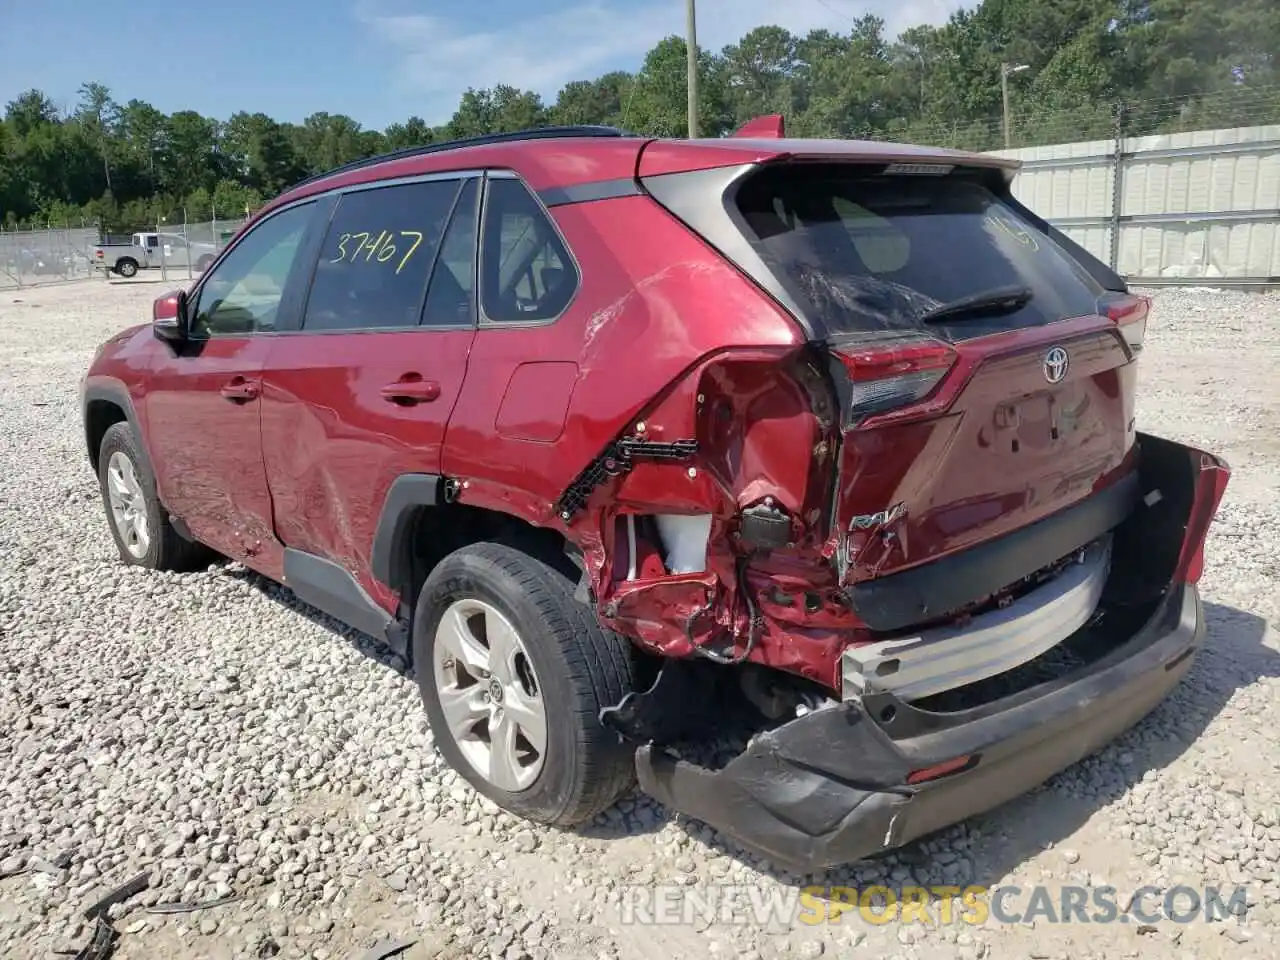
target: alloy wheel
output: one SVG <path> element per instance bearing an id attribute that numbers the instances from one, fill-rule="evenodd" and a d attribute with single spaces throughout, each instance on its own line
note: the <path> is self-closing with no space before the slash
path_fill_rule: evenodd
<path id="1" fill-rule="evenodd" d="M 547 720 L 542 694 L 526 648 L 513 624 L 493 606 L 476 598 L 453 601 L 441 618 L 435 634 L 433 677 L 448 732 L 469 764 L 490 784 L 511 794 L 532 786 L 543 766 L 547 743 Z"/>
<path id="2" fill-rule="evenodd" d="M 150 534 L 148 523 L 146 499 L 132 462 L 124 452 L 117 450 L 111 454 L 107 467 L 107 489 L 112 521 L 121 541 L 130 555 L 139 561 L 145 557 L 150 547 Z"/>

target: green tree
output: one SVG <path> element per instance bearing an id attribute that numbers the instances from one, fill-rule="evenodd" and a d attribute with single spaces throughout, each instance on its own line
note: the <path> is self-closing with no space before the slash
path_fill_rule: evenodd
<path id="1" fill-rule="evenodd" d="M 604 125 L 626 127 L 628 122 L 626 114 L 629 97 L 634 88 L 634 76 L 622 71 L 614 71 L 592 81 L 573 81 L 565 85 L 559 93 L 555 104 L 550 108 L 549 116 L 552 123 L 564 125 Z"/>
<path id="2" fill-rule="evenodd" d="M 132 98 L 120 110 L 120 128 L 126 156 L 144 172 L 149 192 L 155 193 L 159 184 L 156 169 L 157 159 L 163 156 L 168 146 L 167 136 L 169 129 L 168 118 L 151 104 Z"/>
<path id="3" fill-rule="evenodd" d="M 640 132 L 661 136 L 686 136 L 688 131 L 687 116 L 688 83 L 687 48 L 683 38 L 671 36 L 659 42 L 647 55 L 635 81 L 636 87 L 626 114 L 630 126 Z M 698 88 L 699 136 L 714 137 L 729 131 L 733 118 L 728 99 L 723 60 L 700 48 L 698 52 Z"/>
<path id="4" fill-rule="evenodd" d="M 385 131 L 386 146 L 388 150 L 397 150 L 431 143 L 435 139 L 433 130 L 419 116 L 412 116 L 404 123 L 391 124 Z"/>
<path id="5" fill-rule="evenodd" d="M 169 117 L 164 157 L 161 169 L 160 186 L 163 191 L 184 196 L 201 185 L 207 186 L 217 175 L 216 126 L 214 122 L 194 111 L 180 111 Z"/>
<path id="6" fill-rule="evenodd" d="M 300 178 L 305 169 L 300 163 L 294 149 L 294 145 L 284 127 L 262 112 L 251 114 L 240 112 L 232 116 L 222 130 L 222 148 L 228 162 L 228 171 L 241 180 L 245 185 L 269 194 L 278 192 L 282 187 Z"/>
<path id="7" fill-rule="evenodd" d="M 764 26 L 752 30 L 737 44 L 726 47 L 722 54 L 724 79 L 727 99 L 736 125 L 762 115 L 780 113 L 787 116 L 804 109 L 807 87 L 803 81 L 797 40 L 789 31 L 777 26 Z"/>
<path id="8" fill-rule="evenodd" d="M 291 129 L 292 147 L 305 173 L 316 174 L 366 156 L 380 145 L 380 134 L 377 143 L 370 142 L 359 124 L 349 116 L 317 112 L 307 117 L 301 126 Z"/>
<path id="9" fill-rule="evenodd" d="M 41 126 L 54 124 L 58 119 L 57 109 L 51 100 L 42 91 L 31 89 L 21 94 L 6 105 L 6 119 L 18 137 L 25 137 Z"/>
<path id="10" fill-rule="evenodd" d="M 874 15 L 857 18 L 844 33 L 818 29 L 800 37 L 777 25 L 758 26 L 719 53 L 698 51 L 700 135 L 719 136 L 760 114 L 781 112 L 792 135 L 905 140 L 984 150 L 1002 145 L 1001 63 L 1028 65 L 1009 83 L 1014 135 L 1019 145 L 1111 136 L 1119 103 L 1126 135 L 1280 122 L 1280 2 L 1267 0 L 981 0 L 956 11 L 941 26 L 912 26 L 893 39 Z M 187 110 L 168 115 L 136 98 L 119 105 L 101 83 L 84 83 L 72 114 L 63 117 L 43 90 L 26 90 L 7 103 L 0 125 L 0 221 L 85 218 L 120 232 L 153 224 L 156 217 L 238 216 L 302 177 L 369 155 L 449 138 L 555 124 L 610 124 L 649 134 L 680 137 L 687 133 L 686 57 L 684 40 L 669 36 L 650 49 L 634 74 L 618 71 L 565 84 L 549 107 L 538 93 L 506 85 L 466 91 L 449 120 L 434 128 L 416 115 L 380 131 L 363 128 L 351 117 L 318 111 L 299 124 L 280 122 L 261 112 L 238 112 L 224 122 Z"/>
<path id="11" fill-rule="evenodd" d="M 113 100 L 107 87 L 97 82 L 87 82 L 79 88 L 80 101 L 76 114 L 76 118 L 90 140 L 95 143 L 102 159 L 102 167 L 106 190 L 111 191 L 111 159 L 112 145 L 115 139 L 120 115 L 119 107 Z"/>
<path id="12" fill-rule="evenodd" d="M 492 89 L 468 89 L 463 95 L 458 109 L 446 126 L 448 136 L 456 138 L 468 137 L 490 133 L 511 132 L 547 124 L 546 111 L 538 94 L 505 85 L 500 85 Z"/>

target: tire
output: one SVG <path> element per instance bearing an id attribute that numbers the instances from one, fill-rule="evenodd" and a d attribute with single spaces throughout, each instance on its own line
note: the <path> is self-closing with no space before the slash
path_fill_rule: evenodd
<path id="1" fill-rule="evenodd" d="M 615 733 L 600 725 L 600 708 L 615 704 L 636 685 L 636 657 L 629 641 L 600 627 L 591 609 L 573 598 L 574 583 L 562 572 L 520 549 L 501 543 L 479 543 L 463 547 L 445 557 L 430 574 L 418 597 L 413 624 L 413 648 L 416 677 L 435 741 L 446 762 L 476 790 L 507 811 L 535 822 L 567 827 L 583 823 L 613 804 L 634 783 L 634 754 Z M 513 628 L 531 671 L 535 696 L 528 698 L 529 677 L 521 670 L 510 671 L 525 690 L 520 699 L 543 707 L 545 735 L 542 758 L 533 781 L 513 788 L 482 772 L 474 761 L 477 740 L 467 736 L 463 745 L 446 721 L 442 696 L 455 701 L 460 691 L 490 690 L 500 673 L 472 688 L 444 682 L 459 667 L 440 666 L 450 655 L 449 628 L 440 629 L 446 614 L 480 618 L 492 634 L 493 613 L 470 611 L 471 604 L 484 605 Z M 501 698 L 484 692 L 489 706 L 490 711 Z M 506 687 L 505 704 L 512 705 L 514 687 Z M 496 651 L 498 633 L 485 652 Z M 476 729 L 488 730 L 489 720 Z"/>
<path id="2" fill-rule="evenodd" d="M 213 261 L 213 256 L 206 254 L 199 258 L 196 264 L 196 269 L 201 272 L 205 271 Z"/>
<path id="3" fill-rule="evenodd" d="M 208 564 L 212 559 L 213 553 L 202 544 L 185 539 L 176 532 L 155 492 L 155 482 L 140 451 L 139 442 L 131 426 L 126 421 L 112 424 L 104 434 L 99 453 L 99 485 L 109 527 L 121 558 L 127 564 L 158 570 L 189 571 Z M 116 499 L 130 504 L 133 515 L 141 518 L 144 525 L 145 543 L 136 534 L 138 527 L 122 523 L 113 505 L 113 486 L 127 495 Z"/>
<path id="4" fill-rule="evenodd" d="M 137 274 L 138 270 L 138 265 L 136 261 L 130 258 L 121 258 L 117 263 L 115 268 L 117 273 L 126 278 L 131 278 Z"/>

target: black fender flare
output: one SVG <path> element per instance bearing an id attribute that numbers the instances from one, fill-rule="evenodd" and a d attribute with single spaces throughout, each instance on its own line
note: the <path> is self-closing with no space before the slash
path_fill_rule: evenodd
<path id="1" fill-rule="evenodd" d="M 146 433 L 142 430 L 132 398 L 126 386 L 121 381 L 111 380 L 86 384 L 82 389 L 81 398 L 82 422 L 90 465 L 96 468 L 98 452 L 92 441 L 91 422 L 88 413 L 90 404 L 96 401 L 109 402 L 123 411 L 126 421 L 134 432 L 138 442 L 137 446 L 145 467 L 156 485 L 156 494 L 169 518 L 170 524 L 181 537 L 194 543 L 194 538 L 184 520 L 173 513 L 165 502 L 159 486 L 159 480 L 150 455 Z"/>
<path id="2" fill-rule="evenodd" d="M 412 529 L 414 512 L 422 506 L 438 506 L 443 504 L 443 478 L 437 474 L 412 473 L 399 475 L 390 486 L 381 508 L 372 546 L 370 562 L 372 575 L 383 584 L 394 588 L 398 564 L 404 555 Z"/>
<path id="3" fill-rule="evenodd" d="M 81 403 L 82 421 L 86 445 L 91 465 L 96 463 L 98 452 L 92 441 L 91 424 L 88 412 L 91 403 L 98 401 L 106 401 L 121 409 L 138 439 L 139 450 L 152 477 L 156 475 L 150 456 L 146 437 L 141 427 L 131 395 L 123 383 L 113 381 L 105 383 L 92 383 L 85 386 L 82 392 Z"/>

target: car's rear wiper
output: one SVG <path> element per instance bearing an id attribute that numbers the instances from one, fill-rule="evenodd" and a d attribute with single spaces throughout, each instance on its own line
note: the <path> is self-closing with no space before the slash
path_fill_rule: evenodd
<path id="1" fill-rule="evenodd" d="M 942 319 L 958 319 L 964 316 L 976 316 L 1009 313 L 1021 308 L 1033 299 L 1034 295 L 1033 291 L 1026 287 L 1011 285 L 991 289 L 956 299 L 928 310 L 919 317 L 920 322 L 925 323 L 937 322 Z"/>

